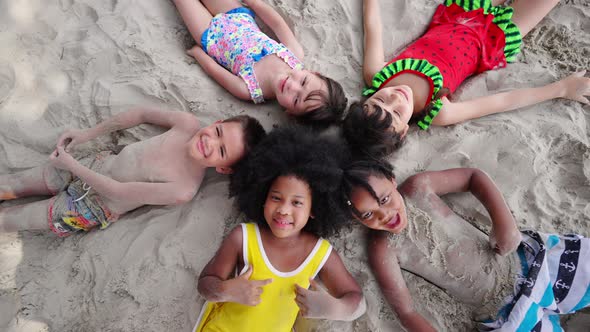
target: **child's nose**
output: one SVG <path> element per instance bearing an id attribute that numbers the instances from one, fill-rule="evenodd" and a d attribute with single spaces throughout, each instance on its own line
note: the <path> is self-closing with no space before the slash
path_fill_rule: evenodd
<path id="1" fill-rule="evenodd" d="M 283 203 L 278 207 L 277 212 L 281 215 L 289 215 L 290 211 L 290 205 L 286 203 Z"/>

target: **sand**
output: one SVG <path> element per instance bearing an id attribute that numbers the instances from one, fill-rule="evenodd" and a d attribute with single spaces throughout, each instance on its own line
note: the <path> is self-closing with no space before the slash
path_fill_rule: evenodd
<path id="1" fill-rule="evenodd" d="M 194 113 L 206 124 L 221 118 L 244 113 L 256 116 L 267 129 L 288 121 L 277 104 L 254 105 L 236 100 L 208 77 L 183 51 L 194 44 L 170 1 L 142 0 L 115 1 L 81 0 L 1 0 L 0 6 L 0 175 L 15 172 L 44 163 L 64 128 L 86 128 L 133 105 L 146 105 Z M 60 239 L 48 232 L 23 232 L 16 234 L 0 234 L 0 331 L 190 331 L 204 302 L 196 290 L 196 278 L 238 216 L 227 194 L 227 178 L 210 172 L 197 196 L 190 203 L 175 207 L 145 207 L 134 211 L 108 229 Z M 514 112 L 490 116 L 464 124 L 422 132 L 412 129 L 404 147 L 392 159 L 400 182 L 417 171 L 476 166 L 488 172 L 500 186 L 521 228 L 532 228 L 547 232 L 576 232 L 590 237 L 590 109 L 575 102 L 555 100 Z M 590 6 L 586 0 L 562 1 L 527 38 L 519 62 L 468 80 L 453 98 L 464 99 L 514 88 L 546 84 L 572 72 L 590 67 Z M 357 99 L 362 85 L 362 2 L 358 0 L 326 1 L 274 0 L 269 2 L 285 18 L 304 45 L 307 67 L 324 73 L 341 82 L 351 100 Z M 398 331 L 402 328 L 381 296 L 366 263 L 365 230 L 357 226 L 331 240 L 366 293 L 368 312 L 355 322 L 319 322 L 316 331 Z M 422 33 L 439 1 L 382 1 L 381 10 L 385 22 L 384 43 L 389 57 Z M 467 331 L 473 328 L 469 309 L 424 280 L 409 274 L 405 275 L 417 308 L 442 331 Z M 142 126 L 104 137 L 88 145 L 89 151 L 115 147 L 156 135 L 158 128 Z M 446 199 L 458 214 L 479 225 L 487 224 L 486 210 L 468 195 L 452 195 Z M 579 313 L 566 319 L 567 331 L 586 331 L 590 325 L 590 314 Z M 15 203 L 3 202 L 1 208 Z"/>

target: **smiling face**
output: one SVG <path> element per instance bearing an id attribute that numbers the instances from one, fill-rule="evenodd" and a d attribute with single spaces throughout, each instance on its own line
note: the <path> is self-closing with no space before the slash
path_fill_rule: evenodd
<path id="1" fill-rule="evenodd" d="M 272 232 L 277 238 L 285 238 L 298 235 L 308 221 L 311 213 L 312 196 L 311 191 L 307 183 L 292 176 L 279 176 L 273 182 L 268 192 L 264 207 L 264 217 Z"/>
<path id="2" fill-rule="evenodd" d="M 275 82 L 275 95 L 278 103 L 286 109 L 286 113 L 295 116 L 299 116 L 318 108 L 324 103 L 328 95 L 328 88 L 325 82 L 318 76 L 314 73 L 306 70 L 294 70 L 289 71 L 286 75 L 280 75 Z"/>
<path id="3" fill-rule="evenodd" d="M 412 90 L 407 85 L 400 85 L 396 86 L 386 87 L 379 90 L 363 103 L 368 111 L 373 112 L 376 105 L 384 111 L 392 115 L 392 130 L 398 133 L 403 137 L 409 128 L 408 124 L 413 114 L 414 107 Z"/>
<path id="4" fill-rule="evenodd" d="M 368 183 L 377 195 L 378 201 L 363 187 L 357 187 L 352 190 L 350 197 L 350 201 L 355 209 L 359 212 L 359 216 L 355 214 L 355 218 L 366 226 L 372 229 L 385 231 L 397 234 L 404 230 L 407 225 L 407 219 L 406 210 L 403 198 L 397 189 L 397 185 L 395 181 L 386 179 L 388 178 L 371 175 L 368 179 Z"/>
<path id="5" fill-rule="evenodd" d="M 221 173 L 226 173 L 231 172 L 231 167 L 244 156 L 245 151 L 244 142 L 244 132 L 241 124 L 237 122 L 222 122 L 218 121 L 211 125 L 201 129 L 194 136 L 189 143 L 189 154 L 197 162 L 205 167 L 216 167 L 217 171 Z"/>

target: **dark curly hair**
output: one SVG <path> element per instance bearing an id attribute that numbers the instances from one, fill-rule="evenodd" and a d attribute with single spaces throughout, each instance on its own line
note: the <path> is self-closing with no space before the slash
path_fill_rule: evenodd
<path id="1" fill-rule="evenodd" d="M 345 202 L 341 198 L 340 186 L 343 174 L 342 167 L 350 161 L 350 154 L 345 144 L 337 140 L 316 134 L 309 128 L 297 125 L 290 126 L 273 130 L 260 144 L 256 146 L 230 176 L 230 196 L 236 196 L 239 208 L 246 216 L 264 227 L 268 227 L 263 211 L 269 188 L 278 176 L 293 176 L 307 183 L 311 191 L 312 201 L 311 213 L 315 218 L 311 220 L 304 226 L 304 230 L 319 236 L 327 237 L 338 232 L 341 225 L 345 223 L 347 214 Z"/>
<path id="2" fill-rule="evenodd" d="M 344 173 L 342 183 L 342 191 L 343 199 L 347 205 L 352 217 L 356 216 L 360 219 L 362 219 L 360 212 L 354 207 L 350 201 L 351 194 L 354 188 L 360 187 L 364 189 L 377 201 L 380 201 L 374 190 L 368 182 L 369 176 L 374 176 L 391 180 L 395 178 L 392 165 L 384 160 L 374 159 L 367 159 L 365 160 L 358 160 L 354 161 L 344 168 Z"/>
<path id="3" fill-rule="evenodd" d="M 324 81 L 328 89 L 328 95 L 324 96 L 318 93 L 323 103 L 318 108 L 309 111 L 301 115 L 296 118 L 300 123 L 313 126 L 314 128 L 319 129 L 325 128 L 330 125 L 339 123 L 346 108 L 348 100 L 341 85 L 336 81 L 330 78 L 317 73 L 314 74 Z"/>
<path id="4" fill-rule="evenodd" d="M 369 112 L 363 100 L 352 103 L 346 116 L 343 121 L 342 127 L 343 135 L 349 144 L 351 149 L 361 156 L 376 158 L 381 158 L 391 154 L 401 146 L 403 141 L 401 135 L 391 129 L 392 120 L 392 115 L 381 108 L 377 105 L 373 106 L 374 112 Z"/>

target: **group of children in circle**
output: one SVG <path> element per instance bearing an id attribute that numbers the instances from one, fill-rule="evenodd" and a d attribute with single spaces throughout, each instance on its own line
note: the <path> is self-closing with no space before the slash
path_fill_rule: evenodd
<path id="1" fill-rule="evenodd" d="M 476 169 L 457 169 L 417 174 L 398 187 L 391 165 L 383 159 L 400 147 L 412 122 L 425 131 L 432 125 L 448 125 L 557 98 L 566 98 L 588 104 L 590 81 L 582 71 L 540 88 L 519 89 L 462 102 L 450 101 L 448 97 L 468 76 L 507 65 L 519 54 L 521 40 L 559 1 L 516 0 L 511 6 L 500 6 L 503 0 L 447 0 L 437 7 L 426 33 L 393 59 L 385 61 L 378 0 L 363 0 L 364 34 L 363 78 L 367 85 L 361 101 L 354 102 L 344 115 L 348 103 L 341 85 L 331 78 L 303 68 L 304 50 L 283 18 L 269 4 L 259 0 L 217 0 L 173 0 L 197 45 L 188 51 L 206 73 L 237 98 L 258 103 L 275 98 L 284 110 L 307 126 L 289 126 L 273 130 L 268 136 L 254 118 L 242 116 L 213 124 L 194 133 L 198 125 L 193 119 L 177 114 L 166 119 L 163 112 L 138 112 L 118 120 L 134 125 L 149 118 L 149 122 L 170 127 L 174 135 L 187 140 L 192 160 L 230 175 L 230 195 L 235 196 L 240 210 L 255 223 L 243 224 L 231 230 L 212 259 L 204 268 L 198 282 L 199 292 L 206 300 L 194 331 L 291 331 L 297 316 L 338 320 L 354 320 L 366 311 L 361 288 L 325 238 L 335 234 L 347 220 L 356 220 L 373 230 L 369 242 L 369 263 L 388 303 L 408 330 L 429 331 L 435 328 L 415 309 L 400 269 L 404 268 L 444 285 L 424 262 L 396 258 L 408 248 L 392 244 L 390 234 L 401 235 L 412 223 L 404 200 L 436 207 L 433 215 L 447 216 L 451 213 L 439 196 L 452 192 L 471 191 L 489 211 L 493 227 L 489 236 L 493 251 L 501 255 L 517 254 L 522 266 L 518 273 L 537 278 L 530 287 L 520 285 L 510 301 L 479 325 L 482 330 L 541 330 L 540 326 L 555 326 L 557 314 L 575 311 L 590 304 L 589 282 L 582 284 L 572 276 L 590 274 L 590 266 L 577 265 L 578 260 L 590 247 L 585 237 L 548 235 L 535 232 L 520 232 L 499 190 L 486 174 Z M 90 134 L 73 131 L 63 134 L 51 159 L 54 169 L 66 169 L 83 180 L 75 186 L 70 183 L 66 198 L 49 203 L 49 228 L 62 237 L 77 230 L 104 227 L 123 213 L 145 204 L 178 204 L 192 199 L 204 175 L 175 179 L 184 186 L 171 197 L 161 185 L 153 191 L 137 183 L 132 189 L 111 190 L 112 183 L 75 165 L 68 153 L 69 148 L 94 138 L 107 127 Z M 557 287 L 555 278 L 545 280 L 536 265 L 547 271 L 554 260 L 573 262 L 579 268 L 569 276 L 569 288 L 587 289 L 583 295 L 554 293 L 549 301 L 544 290 Z M 0 211 L 0 228 L 5 231 L 44 228 L 44 224 L 19 225 L 23 212 L 15 209 L 10 213 Z M 54 194 L 68 184 L 59 171 L 40 169 L 44 194 Z M 127 197 L 135 191 L 142 200 L 122 205 L 107 197 L 90 204 L 91 182 L 96 193 Z M 315 129 L 341 124 L 344 141 L 316 134 Z M 278 37 L 277 42 L 261 31 L 255 20 L 256 15 Z M 562 244 L 576 249 L 579 256 L 565 257 L 563 251 L 550 251 Z M 67 209 L 68 218 L 54 211 Z M 94 215 L 83 219 L 79 210 Z M 185 167 L 174 173 L 191 171 Z M 546 273 L 559 276 L 562 271 Z M 235 137 L 241 144 L 229 142 Z M 323 286 L 313 280 L 318 276 Z M 522 305 L 524 310 L 511 310 Z"/>
<path id="2" fill-rule="evenodd" d="M 347 102 L 340 84 L 318 73 L 303 69 L 303 49 L 286 23 L 268 4 L 258 0 L 244 1 L 245 7 L 235 0 L 211 1 L 175 0 L 175 4 L 190 32 L 199 45 L 188 51 L 208 74 L 237 98 L 257 103 L 274 98 L 290 114 L 302 122 L 318 127 L 341 123 L 343 134 L 352 152 L 301 128 L 276 129 L 238 165 L 231 177 L 230 191 L 237 199 L 239 207 L 254 224 L 243 224 L 231 231 L 199 278 L 199 291 L 209 302 L 204 306 L 195 331 L 230 330 L 258 331 L 263 330 L 290 331 L 299 312 L 304 317 L 344 320 L 354 320 L 365 311 L 361 289 L 347 271 L 338 255 L 319 236 L 331 235 L 344 220 L 355 219 L 372 229 L 397 234 L 402 232 L 408 224 L 404 203 L 389 164 L 380 159 L 392 153 L 401 145 L 412 122 L 425 131 L 431 125 L 449 125 L 495 113 L 512 110 L 555 98 L 566 98 L 587 103 L 586 95 L 590 94 L 590 80 L 581 72 L 541 88 L 520 89 L 463 102 L 452 102 L 447 98 L 468 76 L 504 66 L 516 58 L 523 38 L 558 2 L 517 1 L 511 6 L 498 6 L 502 1 L 481 0 L 475 1 L 447 0 L 437 8 L 426 33 L 389 62 L 384 59 L 381 22 L 378 0 L 364 0 L 364 51 L 363 76 L 368 87 L 363 92 L 364 99 L 351 105 L 345 117 L 341 120 Z M 489 191 L 482 200 L 494 220 L 491 237 L 494 251 L 503 256 L 519 248 L 522 236 L 493 182 L 481 170 L 454 170 L 461 184 L 441 192 L 434 186 L 402 187 L 406 195 L 430 191 L 440 194 L 457 191 L 467 183 L 483 178 L 480 190 Z M 386 264 L 388 271 L 375 262 L 372 267 L 387 299 L 405 327 L 411 330 L 427 331 L 433 328 L 424 318 L 414 312 L 397 264 Z M 507 315 L 488 319 L 487 328 L 535 326 L 543 323 L 543 314 L 532 324 Z M 385 255 L 387 239 L 375 234 L 371 254 L 378 258 Z M 276 36 L 280 43 L 261 32 L 254 19 L 256 14 Z M 445 173 L 424 174 L 438 184 Z M 318 275 L 330 293 L 323 291 L 313 280 Z M 237 267 L 240 276 L 230 278 Z"/>

